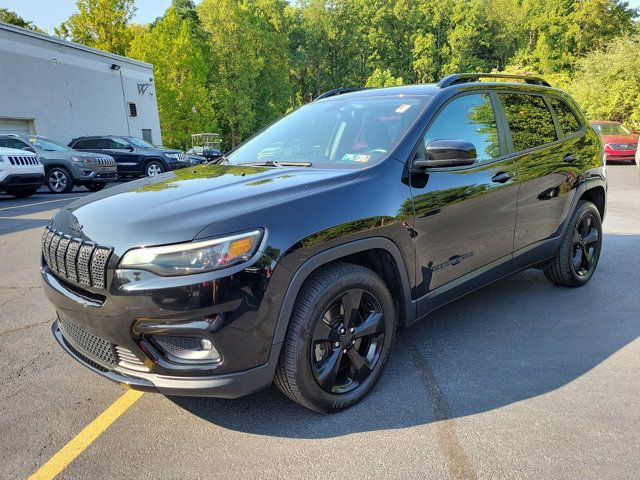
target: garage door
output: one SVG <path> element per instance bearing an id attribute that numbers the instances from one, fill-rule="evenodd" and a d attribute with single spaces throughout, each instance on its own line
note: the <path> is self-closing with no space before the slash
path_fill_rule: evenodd
<path id="1" fill-rule="evenodd" d="M 31 126 L 31 122 L 29 120 L 19 119 L 4 118 L 0 118 L 0 134 L 12 133 L 14 134 L 25 135 L 27 136 L 32 134 Z"/>

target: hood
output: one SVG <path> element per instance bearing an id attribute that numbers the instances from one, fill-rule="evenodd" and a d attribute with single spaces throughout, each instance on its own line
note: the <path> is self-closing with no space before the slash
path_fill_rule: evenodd
<path id="1" fill-rule="evenodd" d="M 58 159 L 71 160 L 72 157 L 82 158 L 103 159 L 112 159 L 109 155 L 97 153 L 89 152 L 84 152 L 75 150 L 65 151 L 51 151 L 39 150 L 38 155 L 45 158 L 52 159 Z"/>
<path id="2" fill-rule="evenodd" d="M 638 143 L 638 134 L 614 134 L 612 135 L 603 135 L 602 138 L 605 143 Z"/>
<path id="3" fill-rule="evenodd" d="M 324 169 L 297 167 L 249 167 L 222 165 L 201 165 L 166 173 L 115 186 L 73 202 L 58 213 L 52 221 L 52 226 L 59 231 L 107 246 L 113 246 L 118 254 L 135 246 L 165 244 L 191 241 L 203 228 L 223 219 L 240 216 L 257 208 L 271 205 L 355 178 L 361 170 L 345 169 Z M 248 228 L 257 228 L 263 225 L 247 225 Z"/>
<path id="4" fill-rule="evenodd" d="M 139 148 L 137 149 L 139 152 L 152 154 L 163 153 L 161 154 L 174 153 L 172 154 L 179 153 L 185 153 L 181 150 L 164 148 L 165 147 L 157 147 L 153 148 Z"/>

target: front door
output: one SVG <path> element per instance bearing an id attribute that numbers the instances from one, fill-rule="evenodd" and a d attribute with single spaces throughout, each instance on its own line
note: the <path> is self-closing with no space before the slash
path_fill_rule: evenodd
<path id="1" fill-rule="evenodd" d="M 460 282 L 494 266 L 503 265 L 511 258 L 516 220 L 518 188 L 512 181 L 516 177 L 513 160 L 506 158 L 502 130 L 497 124 L 495 110 L 497 99 L 486 93 L 470 93 L 455 97 L 442 108 L 424 136 L 423 141 L 425 145 L 435 140 L 463 140 L 475 145 L 477 153 L 476 164 L 462 167 L 429 169 L 423 173 L 412 173 L 411 184 L 415 215 L 414 224 L 418 271 L 417 285 L 414 297 L 422 300 L 418 303 L 418 316 L 424 315 L 434 304 L 428 300 L 438 293 L 456 287 Z"/>
<path id="2" fill-rule="evenodd" d="M 117 138 L 107 138 L 106 141 L 105 153 L 113 157 L 117 164 L 118 173 L 138 173 L 142 171 L 142 165 L 140 165 L 139 156 L 134 150 L 133 146 L 121 139 Z"/>

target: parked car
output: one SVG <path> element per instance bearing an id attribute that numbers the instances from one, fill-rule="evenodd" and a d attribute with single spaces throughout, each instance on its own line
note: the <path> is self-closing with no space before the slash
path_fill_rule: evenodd
<path id="1" fill-rule="evenodd" d="M 190 161 L 182 151 L 167 149 L 153 145 L 137 137 L 125 136 L 89 136 L 75 138 L 68 145 L 77 150 L 110 154 L 116 161 L 119 175 L 142 176 L 154 176 L 167 171 L 185 167 L 190 165 Z"/>
<path id="2" fill-rule="evenodd" d="M 344 409 L 365 398 L 383 373 L 397 329 L 429 316 L 433 310 L 506 275 L 534 266 L 556 285 L 579 288 L 592 278 L 600 257 L 607 188 L 601 141 L 571 97 L 540 79 L 516 76 L 527 83 L 478 81 L 492 74 L 463 74 L 447 76 L 436 84 L 331 92 L 285 116 L 228 154 L 223 165 L 206 164 L 127 184 L 84 203 L 67 206 L 54 217 L 43 234 L 41 270 L 45 292 L 59 313 L 52 332 L 66 353 L 104 377 L 132 388 L 169 394 L 233 398 L 255 392 L 274 382 L 285 394 L 306 407 L 323 413 Z M 260 152 L 279 145 L 268 160 L 259 160 Z"/>
<path id="3" fill-rule="evenodd" d="M 44 182 L 44 168 L 35 154 L 21 150 L 9 148 L 0 147 L 0 190 L 18 198 L 24 198 L 32 196 Z"/>
<path id="4" fill-rule="evenodd" d="M 93 192 L 103 189 L 107 182 L 116 180 L 117 176 L 114 159 L 108 155 L 96 154 L 89 154 L 76 151 L 62 144 L 48 138 L 36 135 L 30 136 L 24 136 L 13 134 L 0 134 L 0 146 L 25 150 L 37 154 L 40 161 L 44 166 L 45 172 L 45 184 L 52 193 L 66 193 L 72 191 L 75 185 L 85 186 L 89 190 Z"/>
<path id="5" fill-rule="evenodd" d="M 627 161 L 634 163 L 638 145 L 638 135 L 622 124 L 618 122 L 608 121 L 592 121 L 591 124 L 598 133 L 602 136 L 604 143 L 604 149 L 606 161 Z"/>

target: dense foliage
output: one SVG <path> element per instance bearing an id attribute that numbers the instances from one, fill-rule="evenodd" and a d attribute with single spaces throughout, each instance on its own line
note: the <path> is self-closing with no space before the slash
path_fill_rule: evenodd
<path id="1" fill-rule="evenodd" d="M 126 54 L 155 64 L 156 84 L 164 141 L 170 146 L 185 146 L 189 133 L 220 131 L 228 148 L 286 111 L 308 101 L 324 91 L 343 86 L 383 86 L 434 81 L 449 73 L 464 71 L 503 71 L 541 74 L 553 84 L 570 91 L 593 118 L 622 120 L 640 127 L 640 43 L 636 36 L 636 11 L 622 0 L 296 0 L 202 0 L 197 6 L 190 0 L 175 0 L 164 16 L 147 26 L 131 25 L 136 0 L 77 0 L 78 11 L 56 31 L 60 35 L 91 46 Z"/>

